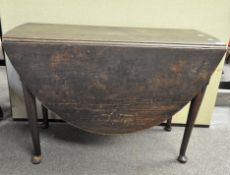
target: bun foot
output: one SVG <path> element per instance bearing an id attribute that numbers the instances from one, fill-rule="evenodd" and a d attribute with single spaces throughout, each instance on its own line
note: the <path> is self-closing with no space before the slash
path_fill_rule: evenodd
<path id="1" fill-rule="evenodd" d="M 42 129 L 48 129 L 49 127 L 49 123 L 43 122 L 44 123 L 40 123 L 42 124 L 40 125 Z"/>
<path id="2" fill-rule="evenodd" d="M 172 117 L 168 119 L 165 125 L 165 129 L 164 127 L 165 131 L 170 132 L 172 129 L 171 125 L 172 121 Z"/>
<path id="3" fill-rule="evenodd" d="M 177 160 L 181 163 L 186 163 L 188 159 L 187 158 L 185 155 L 180 155 Z"/>
<path id="4" fill-rule="evenodd" d="M 164 129 L 165 131 L 169 132 L 173 129 L 172 128 L 170 125 L 166 125 Z"/>
<path id="5" fill-rule="evenodd" d="M 42 160 L 42 157 L 40 156 L 33 156 L 31 160 L 32 163 L 35 164 L 40 164 Z"/>

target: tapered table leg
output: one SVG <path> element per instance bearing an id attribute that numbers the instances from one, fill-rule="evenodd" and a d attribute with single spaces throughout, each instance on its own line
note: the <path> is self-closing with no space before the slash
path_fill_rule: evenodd
<path id="1" fill-rule="evenodd" d="M 200 106 L 205 92 L 206 87 L 204 88 L 203 88 L 201 92 L 195 97 L 193 99 L 191 102 L 191 103 L 187 120 L 186 127 L 185 129 L 183 138 L 180 150 L 180 155 L 179 153 L 178 161 L 182 163 L 186 163 L 187 161 L 186 152 L 189 141 L 194 124 Z"/>
<path id="2" fill-rule="evenodd" d="M 37 117 L 36 104 L 34 95 L 23 85 L 24 96 L 25 100 L 26 107 L 29 123 L 32 136 L 32 140 L 34 148 L 34 152 L 31 160 L 33 164 L 39 164 L 41 161 L 41 150 L 40 146 L 39 129 L 37 119 Z"/>
<path id="3" fill-rule="evenodd" d="M 165 123 L 165 128 L 164 129 L 169 132 L 172 130 L 171 124 L 172 120 L 172 117 L 168 119 L 166 125 Z"/>
<path id="4" fill-rule="evenodd" d="M 43 117 L 43 121 L 41 125 L 42 128 L 45 129 L 49 128 L 48 114 L 48 109 L 44 106 L 42 104 L 42 111 Z"/>

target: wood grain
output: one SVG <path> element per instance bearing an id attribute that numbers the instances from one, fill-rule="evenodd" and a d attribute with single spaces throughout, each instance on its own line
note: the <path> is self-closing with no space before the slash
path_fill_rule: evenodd
<path id="1" fill-rule="evenodd" d="M 198 42 L 198 45 L 190 44 L 156 43 L 155 40 L 148 44 L 140 42 L 132 43 L 112 41 L 108 42 L 86 41 L 84 42 L 77 40 L 73 42 L 66 39 L 53 40 L 49 40 L 42 38 L 36 39 L 32 38 L 24 40 L 20 36 L 20 32 L 17 33 L 18 37 L 10 32 L 4 39 L 4 48 L 12 63 L 26 86 L 45 106 L 54 112 L 66 121 L 77 127 L 90 132 L 102 134 L 116 134 L 132 132 L 140 130 L 156 125 L 169 118 L 184 106 L 195 96 L 200 92 L 203 87 L 207 84 L 212 73 L 220 61 L 225 51 L 225 46 L 215 45 L 215 42 L 211 42 L 205 45 Z"/>

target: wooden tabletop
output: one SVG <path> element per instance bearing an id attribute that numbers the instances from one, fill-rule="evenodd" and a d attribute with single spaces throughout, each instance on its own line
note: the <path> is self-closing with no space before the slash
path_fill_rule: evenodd
<path id="1" fill-rule="evenodd" d="M 13 29 L 4 36 L 3 45 L 7 55 L 18 73 L 23 83 L 24 87 L 46 107 L 71 124 L 86 131 L 101 134 L 119 134 L 132 132 L 148 128 L 158 124 L 170 118 L 190 101 L 208 84 L 210 77 L 226 51 L 226 47 L 216 39 L 210 36 L 194 30 L 176 29 L 156 29 L 86 26 L 44 24 L 26 24 Z"/>
<path id="2" fill-rule="evenodd" d="M 187 29 L 174 29 L 152 28 L 142 28 L 120 27 L 94 26 L 80 25 L 72 25 L 50 24 L 28 23 L 15 28 L 7 33 L 4 37 L 5 39 L 10 40 L 29 41 L 27 40 L 36 41 L 49 40 L 59 42 L 99 42 L 124 43 L 134 43 L 155 44 L 153 43 L 162 44 L 172 44 L 195 45 L 220 46 L 218 45 L 224 46 L 224 44 L 217 39 L 209 35 L 195 30 Z"/>

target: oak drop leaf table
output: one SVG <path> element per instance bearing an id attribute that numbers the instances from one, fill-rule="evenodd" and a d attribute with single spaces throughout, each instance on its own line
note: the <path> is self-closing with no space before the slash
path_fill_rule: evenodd
<path id="1" fill-rule="evenodd" d="M 28 23 L 15 28 L 4 35 L 3 46 L 11 62 L 20 76 L 23 84 L 26 105 L 32 136 L 34 148 L 33 163 L 41 163 L 41 153 L 35 101 L 35 97 L 39 99 L 44 106 L 55 113 L 67 122 L 85 131 L 100 134 L 119 134 L 132 132 L 148 128 L 167 120 L 170 125 L 171 116 L 192 100 L 178 160 L 184 164 L 187 159 L 185 154 L 195 119 L 210 77 L 226 51 L 225 45 L 213 37 L 195 30 L 177 29 L 161 29 L 91 26 L 44 24 Z"/>

